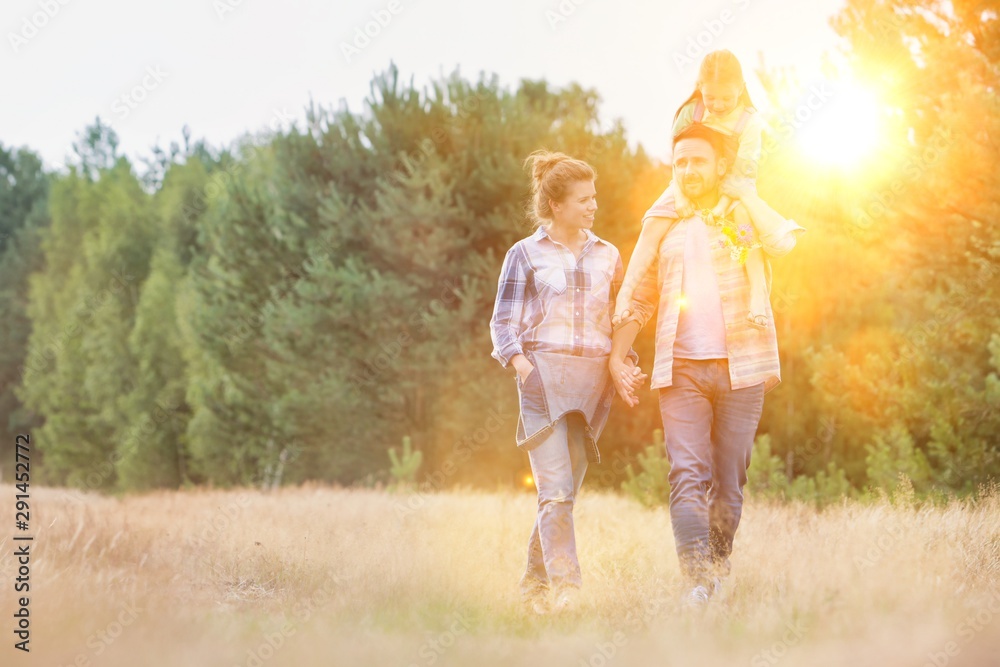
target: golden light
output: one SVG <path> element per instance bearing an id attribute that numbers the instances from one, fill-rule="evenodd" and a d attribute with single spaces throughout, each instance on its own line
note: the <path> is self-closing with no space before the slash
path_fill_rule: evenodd
<path id="1" fill-rule="evenodd" d="M 530 488 L 534 486 L 534 481 L 532 475 L 527 474 L 523 476 L 522 482 L 524 486 Z"/>
<path id="2" fill-rule="evenodd" d="M 834 89 L 830 98 L 817 104 L 814 112 L 801 119 L 801 124 L 796 133 L 796 139 L 802 152 L 814 160 L 834 167 L 851 168 L 862 166 L 878 146 L 882 129 L 882 109 L 875 95 L 870 91 L 855 83 L 841 82 Z"/>
<path id="3" fill-rule="evenodd" d="M 681 293 L 678 298 L 679 308 L 684 309 L 687 307 L 688 303 L 687 298 L 685 294 Z"/>

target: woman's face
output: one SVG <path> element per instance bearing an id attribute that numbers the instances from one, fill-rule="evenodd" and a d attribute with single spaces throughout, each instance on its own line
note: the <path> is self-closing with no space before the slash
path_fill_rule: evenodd
<path id="1" fill-rule="evenodd" d="M 713 82 L 706 82 L 701 85 L 700 90 L 705 106 L 713 115 L 724 115 L 732 111 L 736 107 L 743 89 L 742 85 L 737 84 Z"/>
<path id="2" fill-rule="evenodd" d="M 597 208 L 596 189 L 593 181 L 576 181 L 569 186 L 563 201 L 550 203 L 553 213 L 553 222 L 557 225 L 570 229 L 590 229 L 593 225 Z"/>

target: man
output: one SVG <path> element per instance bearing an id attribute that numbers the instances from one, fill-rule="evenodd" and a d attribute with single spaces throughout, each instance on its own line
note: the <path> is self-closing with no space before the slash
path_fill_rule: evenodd
<path id="1" fill-rule="evenodd" d="M 670 466 L 670 512 L 679 561 L 687 585 L 686 602 L 696 607 L 705 604 L 729 569 L 728 559 L 740 517 L 752 446 L 762 410 L 764 394 L 780 382 L 777 342 L 773 325 L 761 331 L 746 320 L 751 290 L 745 267 L 731 256 L 720 228 L 703 220 L 701 211 L 709 211 L 720 201 L 720 182 L 727 169 L 728 137 L 697 123 L 678 134 L 673 141 L 673 177 L 699 213 L 675 222 L 660 244 L 656 272 L 650 270 L 634 293 L 632 312 L 626 314 L 613 336 L 610 370 L 620 396 L 631 406 L 637 403 L 634 391 L 640 382 L 623 361 L 641 327 L 659 310 L 651 388 L 657 389 Z M 738 226 L 753 223 L 765 254 L 782 256 L 794 247 L 800 226 L 781 217 L 751 190 L 742 192 L 729 213 Z M 646 216 L 655 217 L 656 205 Z"/>

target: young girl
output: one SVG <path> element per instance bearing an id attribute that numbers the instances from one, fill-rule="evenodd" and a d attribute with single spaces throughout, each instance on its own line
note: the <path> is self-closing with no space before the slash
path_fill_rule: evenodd
<path id="1" fill-rule="evenodd" d="M 559 153 L 540 151 L 530 154 L 525 164 L 530 168 L 536 233 L 517 242 L 506 254 L 498 284 L 498 291 L 491 323 L 492 355 L 505 367 L 515 367 L 520 409 L 516 443 L 528 453 L 538 496 L 538 511 L 529 541 L 527 567 L 521 581 L 522 596 L 536 613 L 546 613 L 550 586 L 555 592 L 555 610 L 570 608 L 582 581 L 576 551 L 572 512 L 589 461 L 600 462 L 597 441 L 606 423 L 614 388 L 609 372 L 611 315 L 624 270 L 618 249 L 590 232 L 596 212 L 595 172 L 588 164 Z M 639 380 L 645 377 L 634 366 L 637 357 L 631 352 L 631 372 Z"/>
<path id="2" fill-rule="evenodd" d="M 706 224 L 712 224 L 715 218 L 723 218 L 730 207 L 733 198 L 748 190 L 755 191 L 758 164 L 761 154 L 761 135 L 763 127 L 747 93 L 741 65 L 730 51 L 720 50 L 708 54 L 701 63 L 696 89 L 675 115 L 673 130 L 674 136 L 693 123 L 702 123 L 728 135 L 738 142 L 738 149 L 721 187 L 723 193 L 718 205 L 710 212 L 701 212 Z M 673 179 L 667 189 L 647 213 L 616 304 L 614 321 L 616 325 L 629 314 L 633 293 L 654 260 L 660 243 L 673 222 L 696 214 Z M 747 321 L 754 327 L 764 329 L 768 326 L 766 304 L 769 294 L 764 256 L 757 244 L 749 244 L 751 248 L 743 253 L 751 291 Z"/>

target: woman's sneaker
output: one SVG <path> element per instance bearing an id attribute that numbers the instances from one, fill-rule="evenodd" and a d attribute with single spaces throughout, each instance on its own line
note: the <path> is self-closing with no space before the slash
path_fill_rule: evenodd
<path id="1" fill-rule="evenodd" d="M 578 605 L 578 599 L 579 589 L 571 587 L 560 589 L 556 594 L 555 601 L 552 607 L 553 612 L 558 613 L 563 613 L 574 610 Z"/>

